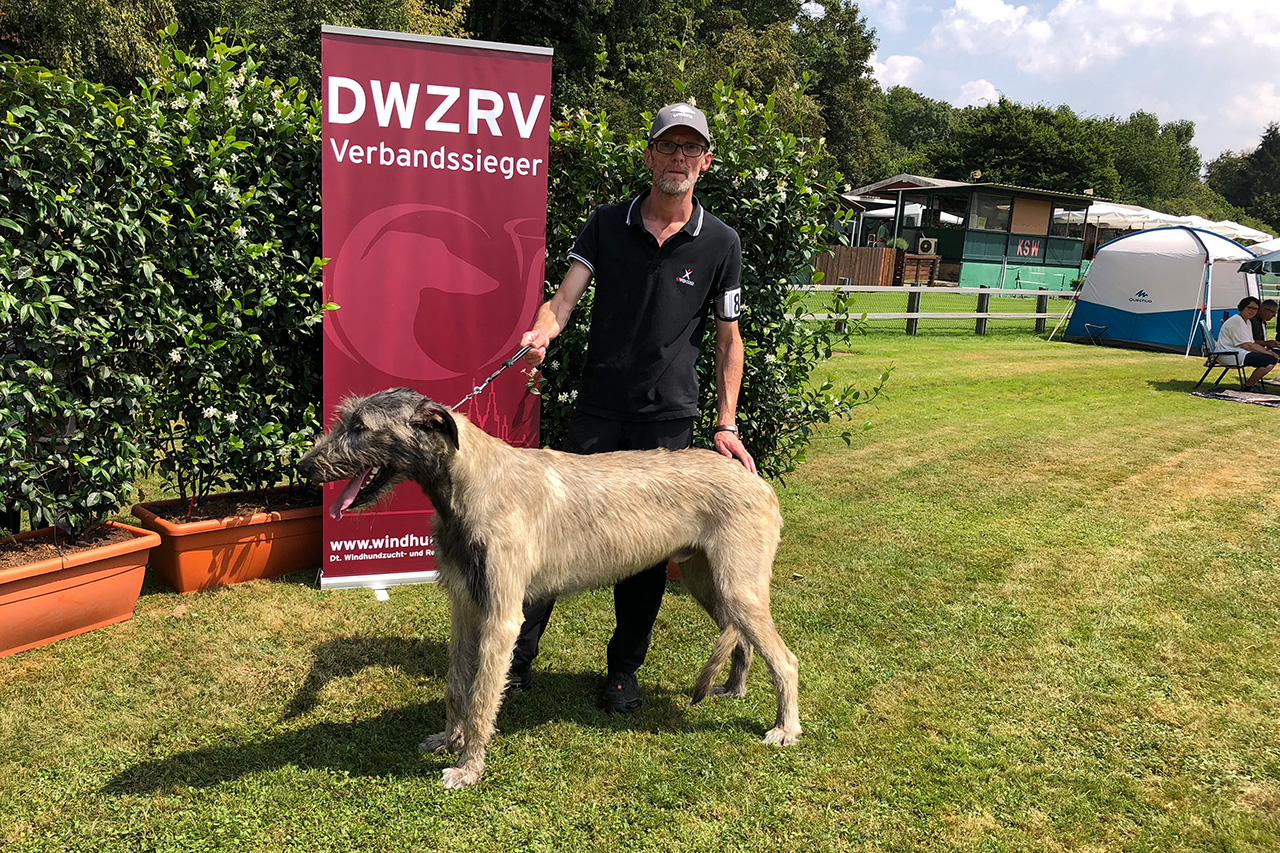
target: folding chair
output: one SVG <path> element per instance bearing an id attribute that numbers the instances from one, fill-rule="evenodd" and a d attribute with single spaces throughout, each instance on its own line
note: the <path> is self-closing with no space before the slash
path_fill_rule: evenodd
<path id="1" fill-rule="evenodd" d="M 1201 352 L 1205 359 L 1205 371 L 1198 383 L 1194 386 L 1193 391 L 1198 389 L 1205 381 L 1210 372 L 1217 367 L 1222 369 L 1212 387 L 1216 389 L 1228 371 L 1235 369 L 1241 390 L 1246 388 L 1245 368 L 1242 355 L 1233 350 L 1220 349 L 1206 321 L 1202 320 L 1201 325 L 1202 339 Z"/>

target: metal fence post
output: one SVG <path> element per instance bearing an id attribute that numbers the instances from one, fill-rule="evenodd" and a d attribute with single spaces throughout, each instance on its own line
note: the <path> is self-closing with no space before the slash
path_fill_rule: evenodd
<path id="1" fill-rule="evenodd" d="M 976 312 L 980 314 L 989 313 L 990 293 L 990 288 L 983 286 L 980 290 L 978 297 Z M 987 317 L 980 317 L 976 320 L 975 333 L 980 336 L 985 336 L 987 329 Z"/>
<path id="2" fill-rule="evenodd" d="M 1041 294 L 1037 296 L 1036 307 L 1036 313 L 1042 315 L 1047 313 L 1048 309 L 1048 295 L 1045 287 L 1040 287 Z M 1046 317 L 1041 316 L 1036 319 L 1035 324 L 1035 334 L 1043 334 L 1046 330 Z"/>
<path id="3" fill-rule="evenodd" d="M 908 292 L 907 311 L 908 314 L 918 314 L 920 309 L 921 293 L 919 290 L 912 290 Z M 913 336 L 917 335 L 918 325 L 918 317 L 908 317 L 906 323 L 906 334 Z"/>

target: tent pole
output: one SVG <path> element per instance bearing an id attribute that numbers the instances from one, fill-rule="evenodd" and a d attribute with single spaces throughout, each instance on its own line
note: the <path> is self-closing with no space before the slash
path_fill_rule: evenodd
<path id="1" fill-rule="evenodd" d="M 1197 311 L 1191 327 L 1184 357 L 1189 357 L 1195 334 L 1199 326 L 1201 317 L 1206 319 L 1206 332 L 1212 334 L 1212 319 L 1209 315 L 1209 306 L 1211 302 L 1211 270 L 1212 262 L 1206 250 L 1206 257 L 1204 267 L 1205 272 L 1202 281 L 1200 306 Z M 1205 340 L 1205 345 L 1210 346 L 1209 341 Z"/>
<path id="2" fill-rule="evenodd" d="M 1083 291 L 1083 283 L 1080 289 L 1073 294 L 1070 305 L 1069 310 L 1062 315 L 1055 327 L 1048 337 L 1047 341 L 1052 341 L 1054 337 L 1062 325 L 1073 312 L 1081 292 Z"/>

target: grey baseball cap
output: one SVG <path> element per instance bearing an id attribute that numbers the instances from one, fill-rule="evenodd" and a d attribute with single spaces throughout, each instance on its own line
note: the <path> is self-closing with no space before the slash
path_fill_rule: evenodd
<path id="1" fill-rule="evenodd" d="M 711 139 L 706 118 L 703 112 L 693 106 L 686 103 L 675 103 L 667 106 L 658 111 L 653 121 L 648 139 L 652 141 L 668 130 L 675 127 L 686 127 L 699 133 L 709 144 Z"/>

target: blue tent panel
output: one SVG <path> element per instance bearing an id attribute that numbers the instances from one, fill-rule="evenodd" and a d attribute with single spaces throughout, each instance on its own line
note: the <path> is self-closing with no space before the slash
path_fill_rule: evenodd
<path id="1" fill-rule="evenodd" d="M 1153 313 L 1138 313 L 1087 302 L 1077 302 L 1063 337 L 1070 341 L 1089 341 L 1147 348 L 1180 353 L 1185 352 L 1191 331 L 1197 320 L 1197 311 L 1193 309 Z M 1198 331 L 1192 342 L 1193 349 L 1200 346 L 1200 335 Z M 1214 333 L 1220 327 L 1221 317 L 1214 317 Z"/>

